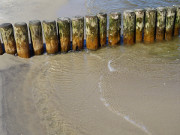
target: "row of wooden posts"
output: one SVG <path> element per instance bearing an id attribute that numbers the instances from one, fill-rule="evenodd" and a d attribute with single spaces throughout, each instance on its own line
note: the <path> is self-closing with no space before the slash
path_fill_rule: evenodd
<path id="1" fill-rule="evenodd" d="M 159 7 L 155 9 L 151 8 L 131 10 L 125 10 L 123 14 L 123 43 L 126 45 L 131 45 L 137 42 L 152 43 L 155 41 L 170 40 L 175 36 L 179 36 L 180 24 L 180 6 L 175 6 L 171 7 Z M 71 19 L 67 18 L 58 18 L 56 27 L 56 21 L 43 21 L 41 27 L 41 22 L 38 20 L 34 20 L 29 22 L 29 28 L 31 40 L 33 51 L 35 55 L 39 55 L 44 53 L 43 40 L 42 32 L 44 36 L 46 44 L 46 52 L 49 54 L 54 54 L 59 52 L 68 52 L 71 47 L 71 30 L 72 32 L 72 50 L 76 51 L 84 49 L 84 17 L 77 16 Z M 103 46 L 107 45 L 107 34 L 108 36 L 108 46 L 114 46 L 120 44 L 121 40 L 121 13 L 119 12 L 109 13 L 109 29 L 107 33 L 107 13 L 100 13 L 94 16 L 86 16 L 85 18 L 86 28 L 85 32 L 86 38 L 86 48 L 90 50 L 95 50 Z M 26 58 L 30 58 L 30 51 L 28 33 L 28 28 L 26 23 L 23 22 L 14 24 L 14 30 L 11 23 L 5 23 L 0 25 L 0 29 L 2 40 L 4 44 L 5 52 L 9 54 L 15 54 L 17 53 L 19 57 Z M 0 42 L 0 54 L 3 54 L 3 50 Z M 43 26 L 43 32 L 41 31 Z M 15 32 L 15 38 L 13 37 Z"/>

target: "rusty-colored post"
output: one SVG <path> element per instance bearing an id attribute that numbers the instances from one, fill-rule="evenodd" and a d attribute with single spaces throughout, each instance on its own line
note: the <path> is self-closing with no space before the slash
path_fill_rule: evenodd
<path id="1" fill-rule="evenodd" d="M 180 32 L 180 5 L 176 6 L 175 4 L 174 6 L 176 9 L 176 16 L 174 30 L 174 36 L 179 36 Z"/>
<path id="2" fill-rule="evenodd" d="M 54 21 L 49 21 L 47 20 L 42 22 L 44 34 L 46 45 L 46 50 L 48 54 L 53 54 L 57 53 L 59 48 L 58 45 L 58 39 L 56 26 L 56 22 Z"/>
<path id="3" fill-rule="evenodd" d="M 97 16 L 87 16 L 85 17 L 86 23 L 86 45 L 87 49 L 92 50 L 97 50 L 99 45 L 98 36 L 98 20 Z"/>
<path id="4" fill-rule="evenodd" d="M 138 42 L 142 42 L 143 40 L 143 36 L 144 24 L 145 10 L 143 9 L 135 9 L 136 19 L 136 35 L 135 33 L 136 37 L 135 40 L 138 44 Z"/>
<path id="5" fill-rule="evenodd" d="M 29 58 L 30 56 L 30 50 L 29 46 L 28 33 L 27 24 L 24 22 L 18 22 L 20 23 L 15 23 L 14 26 L 15 36 L 17 51 L 18 56 L 24 58 Z"/>
<path id="6" fill-rule="evenodd" d="M 123 17 L 123 40 L 124 44 L 129 45 L 133 45 L 135 42 L 135 15 L 134 11 L 130 10 L 126 10 L 125 12 L 124 10 Z"/>
<path id="7" fill-rule="evenodd" d="M 109 27 L 108 42 L 110 46 L 112 46 L 120 44 L 121 36 L 120 38 L 121 34 L 121 13 L 119 12 L 112 12 L 114 13 L 110 13 L 109 16 Z"/>
<path id="8" fill-rule="evenodd" d="M 145 15 L 145 20 L 144 35 L 144 43 L 153 43 L 155 39 L 155 31 L 156 17 L 156 10 L 152 8 L 146 8 Z"/>
<path id="9" fill-rule="evenodd" d="M 164 7 L 158 7 L 157 10 L 157 17 L 156 32 L 156 41 L 160 41 L 164 40 L 165 32 L 165 28 L 166 14 L 166 8 Z"/>
<path id="10" fill-rule="evenodd" d="M 107 37 L 107 14 L 105 13 L 99 13 L 97 14 L 98 20 L 99 34 L 99 42 L 101 47 L 105 46 L 106 45 Z"/>
<path id="11" fill-rule="evenodd" d="M 165 36 L 165 40 L 172 40 L 173 38 L 173 33 L 175 18 L 175 7 L 166 7 L 166 12 L 167 10 L 166 17 L 166 27 Z"/>
<path id="12" fill-rule="evenodd" d="M 0 27 L 1 34 L 5 49 L 5 52 L 9 54 L 16 54 L 17 50 L 16 52 L 16 45 L 14 37 L 14 33 L 12 24 L 10 23 L 3 23 L 5 24 L 1 24 Z"/>
<path id="13" fill-rule="evenodd" d="M 61 52 L 68 52 L 70 49 L 70 22 L 71 22 L 69 18 L 58 18 L 57 20 L 59 35 L 61 50 Z"/>
<path id="14" fill-rule="evenodd" d="M 72 18 L 72 48 L 74 51 L 81 50 L 84 48 L 84 17 L 78 16 L 74 16 L 76 17 Z"/>
<path id="15" fill-rule="evenodd" d="M 33 20 L 29 22 L 29 27 L 31 38 L 32 43 L 35 56 L 36 55 L 40 55 L 44 52 L 43 45 L 42 30 L 41 22 L 38 20 Z"/>
<path id="16" fill-rule="evenodd" d="M 2 55 L 4 53 L 2 48 L 1 39 L 0 40 L 0 55 Z"/>

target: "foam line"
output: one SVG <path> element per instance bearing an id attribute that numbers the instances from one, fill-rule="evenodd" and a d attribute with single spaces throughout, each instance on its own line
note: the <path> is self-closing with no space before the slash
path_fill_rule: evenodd
<path id="1" fill-rule="evenodd" d="M 112 67 L 111 66 L 112 61 L 111 59 L 108 63 L 108 68 L 110 72 L 115 72 L 117 70 Z"/>
<path id="2" fill-rule="evenodd" d="M 128 115 L 122 114 L 122 113 L 112 109 L 110 104 L 108 102 L 103 96 L 103 90 L 101 86 L 102 82 L 101 84 L 103 77 L 101 74 L 100 78 L 100 82 L 98 83 L 100 95 L 100 100 L 103 102 L 104 106 L 105 106 L 112 112 L 121 117 L 131 124 L 138 128 L 144 132 L 149 135 L 151 135 L 151 134 L 147 129 L 145 125 L 137 123 L 137 122 L 131 119 Z M 111 64 L 111 61 L 109 61 L 108 64 L 108 66 L 110 62 Z M 111 70 L 113 69 L 109 70 L 112 72 Z"/>

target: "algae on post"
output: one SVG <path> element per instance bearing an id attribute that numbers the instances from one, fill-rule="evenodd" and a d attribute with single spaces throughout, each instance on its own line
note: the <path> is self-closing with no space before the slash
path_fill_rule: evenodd
<path id="1" fill-rule="evenodd" d="M 59 35 L 61 50 L 61 52 L 68 52 L 70 49 L 70 23 L 71 23 L 69 18 L 58 18 L 57 20 Z"/>
<path id="2" fill-rule="evenodd" d="M 108 39 L 109 45 L 114 46 L 114 45 L 118 45 L 120 43 L 121 27 L 121 13 L 117 12 L 113 12 L 115 13 L 110 13 L 109 16 L 109 29 L 108 34 L 109 32 L 108 37 Z"/>
<path id="3" fill-rule="evenodd" d="M 74 51 L 78 50 L 82 50 L 84 47 L 84 17 L 77 16 L 73 18 L 72 21 L 72 48 Z"/>
<path id="4" fill-rule="evenodd" d="M 135 35 L 135 15 L 134 11 L 130 10 L 126 10 L 125 12 L 124 10 L 123 17 L 123 38 L 124 44 L 128 44 L 131 45 L 135 43 L 134 39 Z"/>
<path id="5" fill-rule="evenodd" d="M 144 22 L 145 13 L 144 9 L 137 9 L 135 10 L 136 20 L 136 35 L 135 33 L 136 37 L 135 39 L 136 41 L 137 42 L 142 42 L 143 40 L 143 36 Z"/>
<path id="6" fill-rule="evenodd" d="M 102 46 L 106 45 L 107 31 L 107 14 L 105 13 L 101 13 L 97 14 L 99 26 L 99 35 L 100 45 Z"/>
<path id="7" fill-rule="evenodd" d="M 19 56 L 23 58 L 29 58 L 30 56 L 30 52 L 29 48 L 30 50 L 29 46 L 28 33 L 27 24 L 23 22 L 21 23 L 15 23 L 14 27 L 15 33 L 15 37 L 17 50 L 18 56 Z"/>
<path id="8" fill-rule="evenodd" d="M 43 42 L 42 33 L 42 29 L 41 22 L 38 20 L 32 20 L 34 21 L 30 21 L 29 24 L 30 33 L 32 42 L 33 48 L 35 55 L 39 55 L 43 53 L 44 49 L 43 51 Z"/>
<path id="9" fill-rule="evenodd" d="M 87 49 L 94 50 L 98 49 L 99 44 L 98 37 L 98 20 L 97 16 L 86 16 L 86 43 Z"/>
<path id="10" fill-rule="evenodd" d="M 48 54 L 54 54 L 58 52 L 58 42 L 59 44 L 57 35 L 56 22 L 54 21 L 43 21 L 43 28 L 44 34 L 46 45 L 46 50 Z"/>

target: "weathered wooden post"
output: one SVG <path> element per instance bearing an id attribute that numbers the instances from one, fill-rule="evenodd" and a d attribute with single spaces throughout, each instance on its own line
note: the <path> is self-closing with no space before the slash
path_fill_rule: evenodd
<path id="1" fill-rule="evenodd" d="M 48 20 L 42 22 L 44 34 L 46 45 L 46 50 L 48 54 L 53 54 L 57 53 L 59 48 L 58 45 L 59 42 L 58 41 L 57 31 L 56 26 L 56 22 L 54 21 L 46 21 Z"/>
<path id="2" fill-rule="evenodd" d="M 87 49 L 92 50 L 97 50 L 99 45 L 98 36 L 98 20 L 97 16 L 87 16 L 85 17 L 86 23 L 86 45 Z"/>
<path id="3" fill-rule="evenodd" d="M 175 9 L 176 7 L 176 13 L 175 11 L 176 15 L 175 23 L 174 30 L 174 36 L 178 36 L 180 33 L 180 5 L 176 5 L 178 6 L 174 5 Z"/>
<path id="4" fill-rule="evenodd" d="M 61 50 L 61 52 L 68 52 L 70 49 L 70 19 L 68 18 L 58 18 L 57 20 L 59 35 Z"/>
<path id="5" fill-rule="evenodd" d="M 146 8 L 145 15 L 145 20 L 144 35 L 144 43 L 153 43 L 155 39 L 155 32 L 156 18 L 156 10 L 152 8 Z"/>
<path id="6" fill-rule="evenodd" d="M 72 19 L 72 48 L 74 51 L 81 50 L 84 48 L 84 17 L 77 16 L 73 18 Z"/>
<path id="7" fill-rule="evenodd" d="M 18 56 L 24 58 L 29 58 L 30 56 L 30 50 L 29 46 L 28 33 L 27 24 L 24 22 L 18 22 L 20 23 L 15 23 L 14 26 L 15 36 L 17 51 Z"/>
<path id="8" fill-rule="evenodd" d="M 143 9 L 135 9 L 136 19 L 136 35 L 135 33 L 136 37 L 135 40 L 138 44 L 138 42 L 142 42 L 143 40 L 143 36 L 144 24 L 145 10 Z"/>
<path id="9" fill-rule="evenodd" d="M 123 17 L 123 41 L 125 45 L 133 45 L 135 42 L 135 15 L 134 11 L 130 10 L 126 10 L 125 12 L 124 10 Z"/>
<path id="10" fill-rule="evenodd" d="M 164 7 L 158 7 L 157 10 L 157 17 L 156 32 L 156 41 L 163 41 L 164 39 L 165 33 L 165 29 L 166 21 L 165 23 L 166 19 L 166 8 Z"/>
<path id="11" fill-rule="evenodd" d="M 14 33 L 12 24 L 10 23 L 3 23 L 5 24 L 1 24 L 0 27 L 1 34 L 3 42 L 4 42 L 5 52 L 9 54 L 16 54 L 16 45 L 14 37 Z"/>
<path id="12" fill-rule="evenodd" d="M 2 55 L 4 53 L 3 50 L 1 42 L 1 38 L 0 41 L 0 55 Z"/>
<path id="13" fill-rule="evenodd" d="M 105 46 L 106 45 L 107 37 L 107 14 L 105 13 L 99 13 L 97 14 L 98 20 L 99 34 L 99 42 L 101 47 Z"/>
<path id="14" fill-rule="evenodd" d="M 112 12 L 114 13 L 110 13 L 109 16 L 109 25 L 108 38 L 108 42 L 110 46 L 114 46 L 120 44 L 121 38 L 121 13 L 119 12 Z"/>
<path id="15" fill-rule="evenodd" d="M 31 20 L 33 21 L 29 21 L 29 28 L 31 37 L 31 41 L 33 46 L 34 54 L 36 55 L 40 55 L 44 52 L 43 45 L 42 30 L 41 22 L 38 20 Z"/>
<path id="16" fill-rule="evenodd" d="M 167 10 L 166 17 L 166 27 L 165 36 L 165 40 L 172 40 L 173 38 L 173 34 L 174 30 L 172 29 L 174 29 L 175 15 L 175 8 L 173 7 L 166 7 L 166 12 Z"/>

